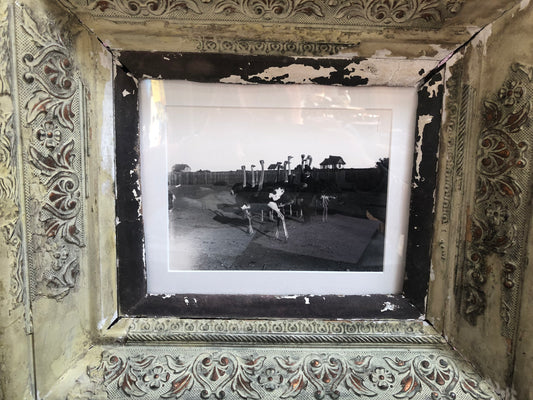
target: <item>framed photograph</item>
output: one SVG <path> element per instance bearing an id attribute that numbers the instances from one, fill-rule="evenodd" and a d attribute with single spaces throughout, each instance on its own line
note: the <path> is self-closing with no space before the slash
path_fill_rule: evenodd
<path id="1" fill-rule="evenodd" d="M 143 216 L 148 293 L 257 294 L 282 295 L 307 294 L 388 294 L 401 292 L 404 269 L 413 146 L 414 114 L 416 91 L 410 88 L 350 87 L 311 85 L 247 85 L 166 80 L 142 80 L 139 93 L 140 133 L 140 184 Z"/>

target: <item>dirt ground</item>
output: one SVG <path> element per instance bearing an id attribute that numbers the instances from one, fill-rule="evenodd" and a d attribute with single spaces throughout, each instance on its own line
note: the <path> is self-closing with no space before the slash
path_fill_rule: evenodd
<path id="1" fill-rule="evenodd" d="M 248 230 L 248 222 L 229 187 L 208 185 L 191 185 L 170 188 L 174 195 L 173 208 L 169 212 L 170 270 L 300 270 L 325 271 L 382 271 L 384 236 L 379 230 L 380 222 L 362 217 L 369 205 L 356 202 L 355 195 L 343 195 L 342 201 L 330 202 L 327 220 L 323 220 L 323 210 L 319 203 L 305 220 L 297 215 L 290 215 L 289 208 L 285 209 L 288 237 L 285 241 L 281 225 L 279 238 L 275 238 L 277 223 L 269 219 L 267 212 L 254 212 L 252 225 L 254 231 L 251 235 Z M 383 214 L 378 203 L 371 212 L 375 216 Z"/>

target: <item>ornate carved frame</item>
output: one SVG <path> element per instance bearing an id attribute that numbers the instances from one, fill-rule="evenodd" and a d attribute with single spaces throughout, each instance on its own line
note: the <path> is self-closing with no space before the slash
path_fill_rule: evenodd
<path id="1" fill-rule="evenodd" d="M 86 378 L 68 394 L 73 398 L 223 398 L 241 399 L 310 398 L 335 400 L 340 397 L 479 399 L 497 398 L 495 391 L 460 358 L 437 332 L 423 320 L 391 320 L 255 319 L 129 318 L 125 316 L 99 328 L 91 345 L 102 354 L 98 362 L 88 363 Z M 14 43 L 2 43 L 0 92 L 13 97 L 13 113 L 2 113 L 0 121 L 0 182 L 2 205 L 2 233 L 16 251 L 12 280 L 12 292 L 17 303 L 26 306 L 27 332 L 31 331 L 31 302 L 44 296 L 59 301 L 77 292 L 88 240 L 86 213 L 90 175 L 87 164 L 91 148 L 88 143 L 88 95 L 79 68 L 74 62 L 71 45 L 55 26 L 43 23 L 22 5 L 10 6 L 8 21 L 0 25 L 0 30 L 7 30 Z M 435 170 L 438 140 L 443 84 L 442 74 L 437 73 L 421 86 L 418 116 L 433 116 L 417 125 L 417 142 L 420 158 L 415 166 L 412 216 L 411 255 L 405 292 L 419 308 L 425 299 L 412 295 L 427 287 L 430 270 L 418 261 L 420 254 L 428 255 L 431 239 L 433 210 L 426 205 L 435 185 Z M 504 115 L 491 99 L 486 102 L 487 123 L 480 137 L 478 210 L 476 215 L 486 219 L 487 209 L 498 205 L 509 211 L 516 188 L 506 179 L 509 169 L 521 169 L 520 179 L 527 180 L 529 172 L 524 161 L 526 146 L 524 141 L 508 140 L 505 131 L 515 133 L 528 124 L 529 103 L 523 103 L 513 86 L 511 91 L 515 99 Z M 467 252 L 474 265 L 467 271 L 464 285 L 479 291 L 481 280 L 468 281 L 483 274 L 475 256 L 489 242 L 481 227 L 473 232 L 474 240 Z M 504 272 L 504 286 L 512 290 L 520 275 L 514 266 L 523 256 L 523 242 L 518 252 L 508 253 L 511 258 Z M 500 153 L 495 133 L 509 147 L 513 162 L 503 173 L 491 164 Z M 452 147 L 456 156 L 449 175 L 462 169 L 460 135 Z M 489 204 L 484 197 L 489 187 L 501 194 L 503 198 Z M 490 218 L 488 233 L 499 243 L 498 224 Z M 115 2 L 102 1 L 92 4 L 102 12 Z M 512 73 L 530 75 L 531 71 L 516 65 Z M 133 175 L 133 169 L 118 168 L 118 173 Z M 196 2 L 184 1 L 178 7 L 190 8 Z M 525 202 L 519 201 L 519 213 L 527 212 Z M 298 13 L 298 6 L 313 2 L 291 1 Z M 469 296 L 462 311 L 469 314 Z M 468 97 L 469 90 L 463 86 L 460 93 Z M 309 13 L 319 12 L 309 4 Z M 158 11 L 148 7 L 144 12 Z"/>

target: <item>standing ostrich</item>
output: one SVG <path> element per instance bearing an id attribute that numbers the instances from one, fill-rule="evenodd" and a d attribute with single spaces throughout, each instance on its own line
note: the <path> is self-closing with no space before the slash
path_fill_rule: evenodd
<path id="1" fill-rule="evenodd" d="M 280 201 L 285 191 L 282 187 L 276 187 L 273 191 L 268 194 L 270 200 L 267 205 L 275 214 L 277 218 L 277 222 L 275 235 L 276 239 L 279 239 L 279 225 L 281 221 L 284 233 L 285 240 L 288 240 L 288 233 L 286 228 L 285 217 L 281 211 L 281 209 L 284 205 L 280 203 Z"/>
<path id="2" fill-rule="evenodd" d="M 265 172 L 264 167 L 264 160 L 260 160 L 261 170 L 261 172 L 258 185 L 257 192 L 260 192 L 263 188 Z"/>
<path id="3" fill-rule="evenodd" d="M 287 172 L 285 182 L 289 182 L 289 178 L 291 175 L 291 159 L 294 157 L 292 156 L 288 156 L 286 163 L 287 163 Z"/>
<path id="4" fill-rule="evenodd" d="M 243 190 L 247 187 L 246 170 L 245 164 L 240 167 L 243 173 L 243 182 L 241 183 L 237 183 L 232 186 L 231 193 L 233 195 Z"/>
<path id="5" fill-rule="evenodd" d="M 277 162 L 276 165 L 277 165 L 276 172 L 276 178 L 275 182 L 279 182 L 280 178 L 280 171 L 282 163 L 281 162 Z"/>
<path id="6" fill-rule="evenodd" d="M 254 188 L 255 188 L 256 183 L 255 179 L 255 175 L 254 170 L 255 166 L 253 163 L 251 166 L 251 181 L 252 179 L 251 187 Z"/>
<path id="7" fill-rule="evenodd" d="M 312 159 L 311 155 L 308 155 L 306 159 L 305 160 L 307 164 L 307 165 L 311 170 Z"/>

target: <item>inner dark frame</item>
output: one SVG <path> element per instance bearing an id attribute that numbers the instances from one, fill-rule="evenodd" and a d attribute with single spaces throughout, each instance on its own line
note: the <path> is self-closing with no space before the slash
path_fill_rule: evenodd
<path id="1" fill-rule="evenodd" d="M 405 279 L 402 295 L 343 296 L 300 296 L 293 298 L 258 295 L 219 295 L 177 294 L 172 296 L 152 295 L 147 293 L 143 221 L 139 205 L 140 193 L 138 83 L 142 78 L 173 79 L 215 83 L 232 75 L 252 83 L 265 84 L 281 83 L 281 79 L 263 80 L 255 76 L 270 67 L 285 67 L 294 64 L 316 68 L 335 68 L 328 78 L 318 78 L 309 80 L 315 84 L 352 86 L 367 85 L 368 79 L 360 77 L 345 78 L 345 70 L 348 65 L 362 59 L 315 59 L 267 56 L 248 56 L 213 54 L 179 53 L 122 52 L 115 63 L 114 96 L 116 144 L 116 212 L 118 222 L 116 228 L 118 267 L 119 316 L 171 316 L 191 318 L 303 318 L 382 319 L 386 318 L 403 319 L 419 318 L 422 314 L 429 281 L 430 249 L 432 236 L 434 192 L 436 180 L 436 167 L 443 92 L 442 78 L 438 72 L 432 75 L 430 84 L 438 86 L 437 95 L 431 95 L 424 86 L 419 90 L 417 115 L 431 115 L 434 119 L 420 132 L 416 132 L 417 147 L 422 153 L 416 172 L 418 178 L 411 192 L 409 227 Z M 383 311 L 385 301 L 393 305 Z"/>

